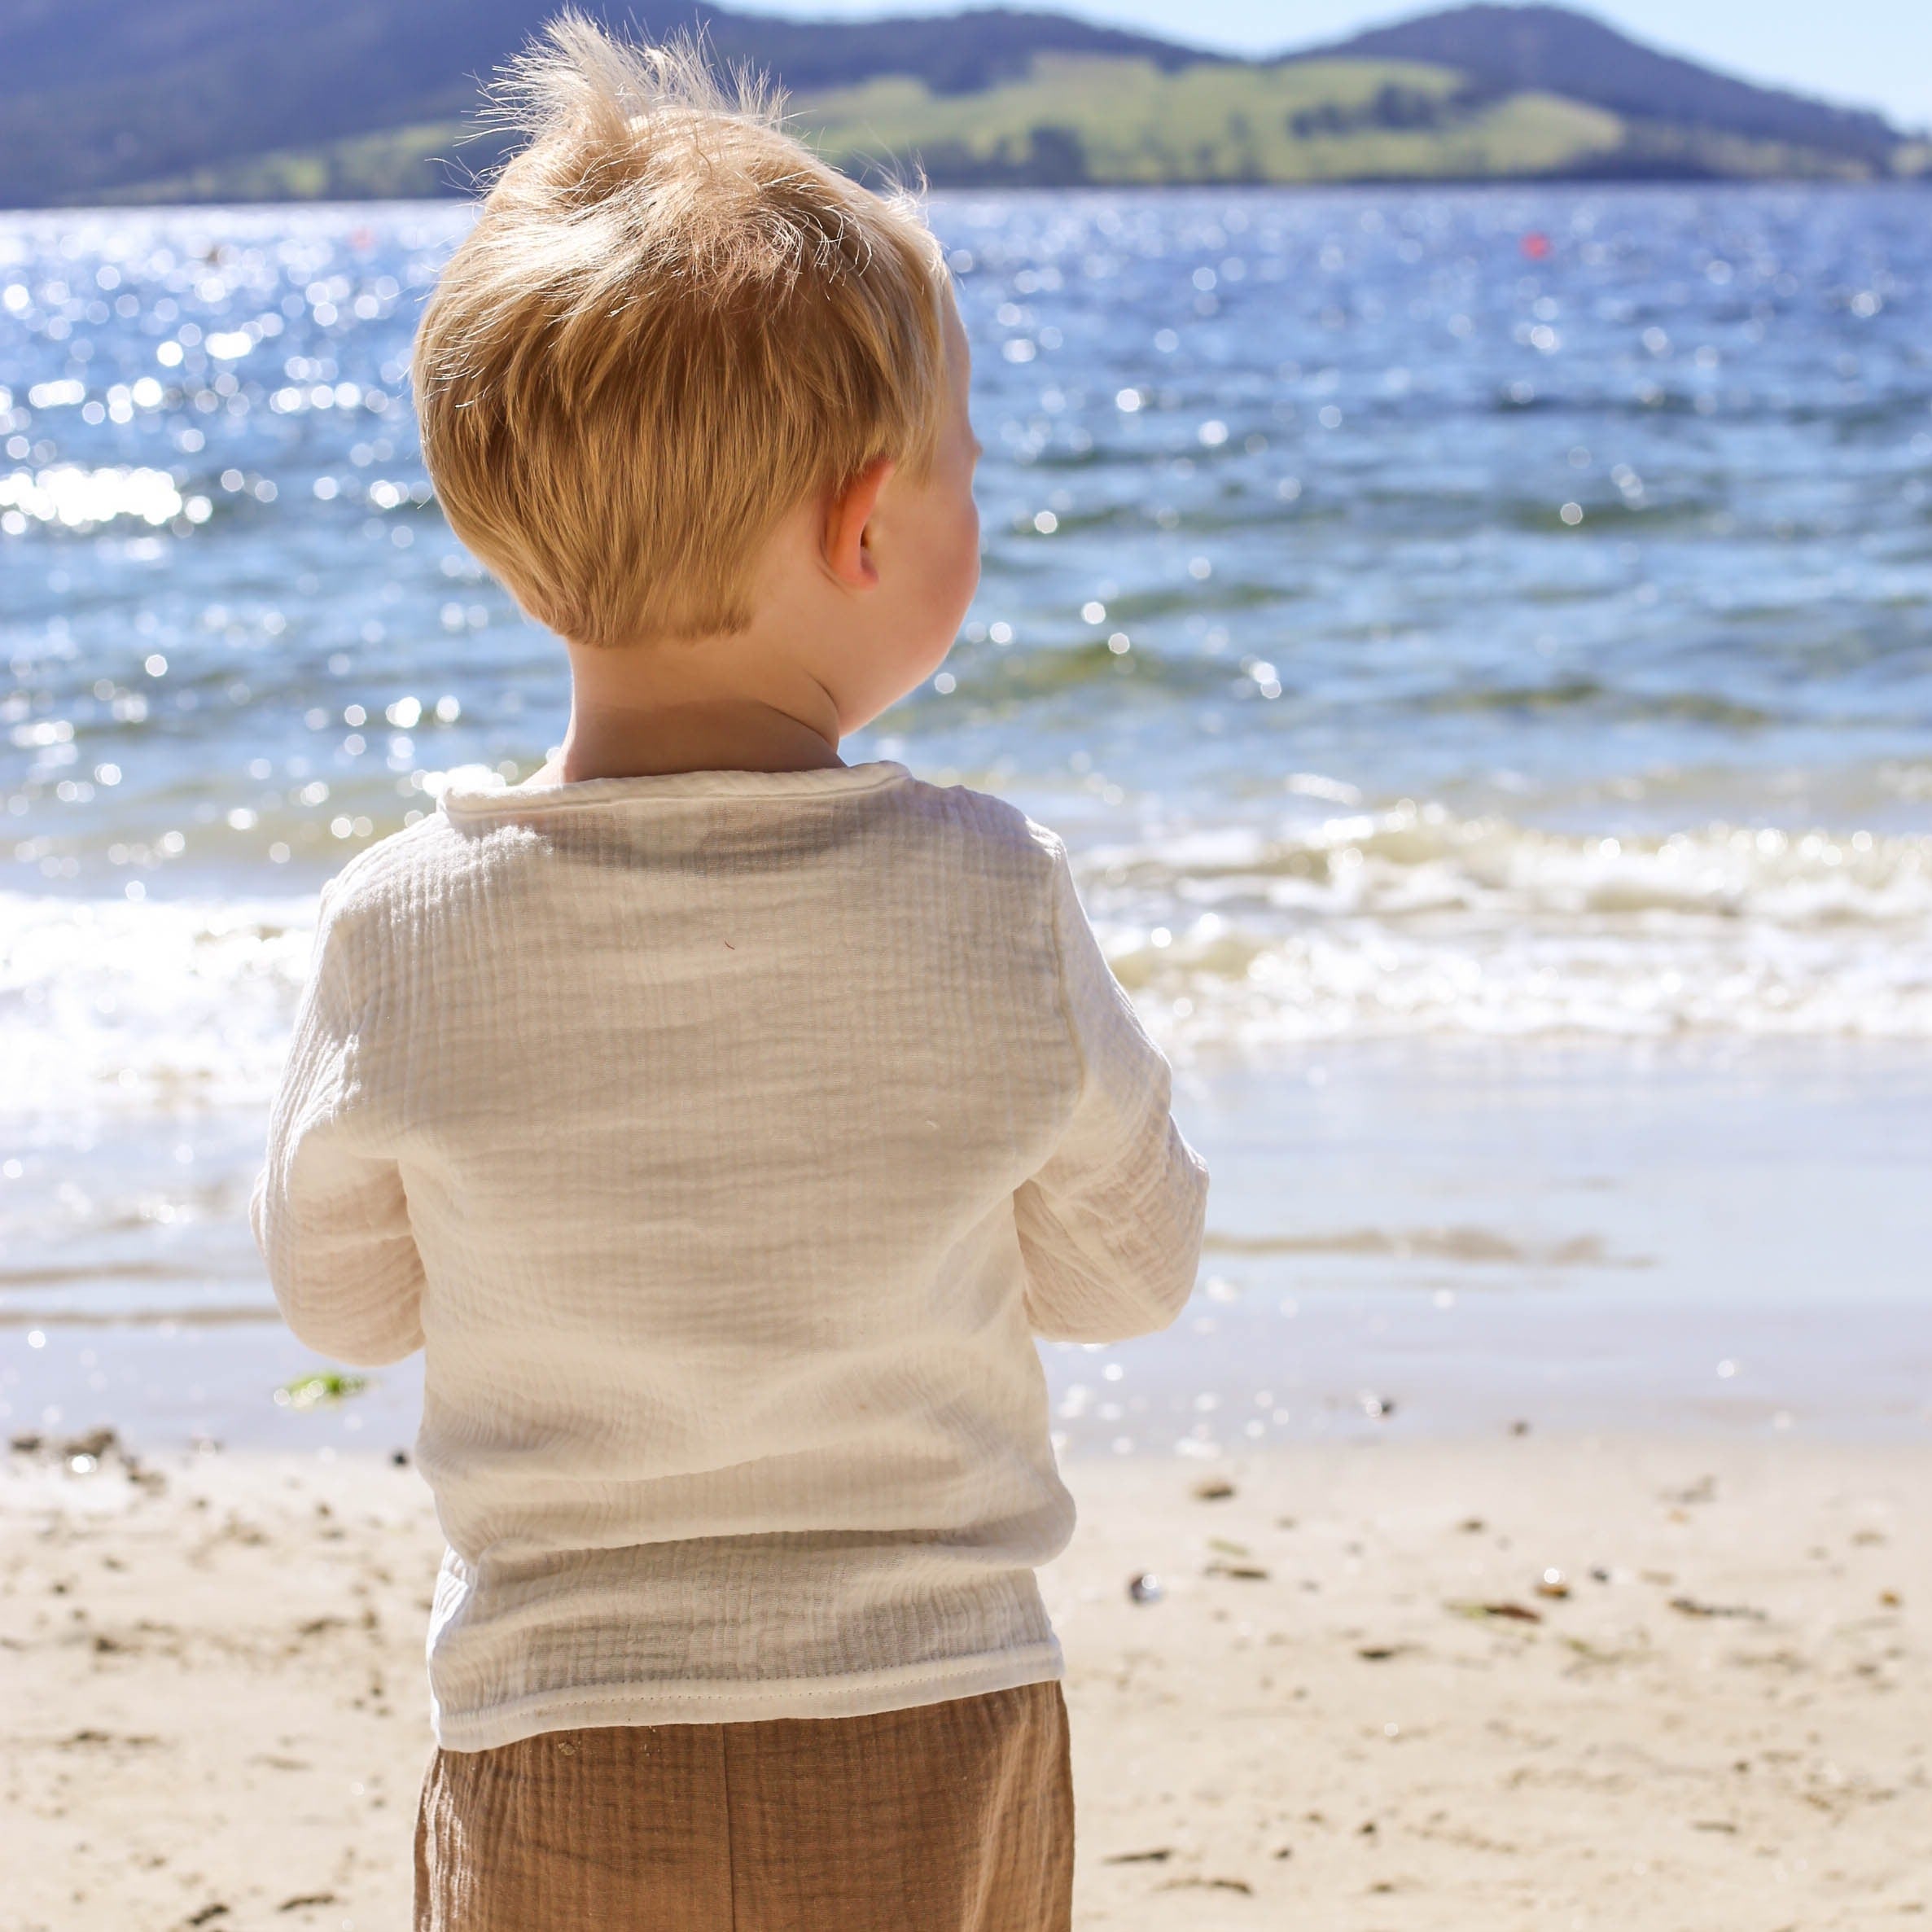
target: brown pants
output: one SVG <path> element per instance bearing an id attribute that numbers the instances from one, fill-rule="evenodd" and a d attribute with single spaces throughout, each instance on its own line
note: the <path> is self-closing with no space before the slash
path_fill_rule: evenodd
<path id="1" fill-rule="evenodd" d="M 415 1932 L 1071 1932 L 1073 1813 L 1066 1711 L 1058 1683 L 1044 1684 L 859 1718 L 555 1731 L 480 1753 L 436 1752 L 424 1782 L 416 1830 Z"/>

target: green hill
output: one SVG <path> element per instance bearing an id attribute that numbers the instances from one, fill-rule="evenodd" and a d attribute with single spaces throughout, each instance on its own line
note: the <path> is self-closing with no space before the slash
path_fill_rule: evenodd
<path id="1" fill-rule="evenodd" d="M 1164 74 L 1145 61 L 1049 55 L 1037 59 L 1027 75 L 962 98 L 936 95 L 918 81 L 893 77 L 809 98 L 799 103 L 799 118 L 823 152 L 861 174 L 915 154 L 936 182 L 1132 183 L 1323 182 L 1544 174 L 1614 152 L 1623 134 L 1618 118 L 1575 102 L 1535 92 L 1470 102 L 1460 75 L 1444 68 L 1392 62 L 1343 61 L 1233 68 L 1200 66 Z"/>
<path id="2" fill-rule="evenodd" d="M 1907 142 L 1878 116 L 1746 84 L 1640 46 L 1586 15 L 1550 7 L 1465 7 L 1400 24 L 1328 50 L 1252 63 L 1058 15 L 995 8 L 948 16 L 861 22 L 801 22 L 703 7 L 668 13 L 601 0 L 589 9 L 639 32 L 702 24 L 719 59 L 765 67 L 788 88 L 795 125 L 833 160 L 863 174 L 922 168 L 935 186 L 1648 177 L 1867 179 L 1925 172 L 1932 151 Z M 498 157 L 489 139 L 468 139 L 478 84 L 555 11 L 554 0 L 328 0 L 295 11 L 221 0 L 11 0 L 0 68 L 0 205 L 422 195 L 459 192 Z"/>
<path id="3" fill-rule="evenodd" d="M 1837 156 L 1885 172 L 1900 138 L 1882 116 L 1746 82 L 1644 46 L 1587 15 L 1555 6 L 1473 4 L 1420 16 L 1362 33 L 1306 59 L 1408 59 L 1447 66 L 1466 76 L 1473 85 L 1498 94 L 1538 90 L 1589 102 L 1641 126 L 1677 125 L 1764 146 Z"/>

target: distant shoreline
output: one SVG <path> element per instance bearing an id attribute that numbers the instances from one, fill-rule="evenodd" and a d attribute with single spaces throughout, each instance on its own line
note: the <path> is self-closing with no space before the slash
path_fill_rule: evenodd
<path id="1" fill-rule="evenodd" d="M 927 191 L 935 196 L 1004 195 L 1311 195 L 1384 191 L 1519 191 L 1555 188 L 1681 191 L 1867 193 L 1894 192 L 1907 196 L 1932 192 L 1932 174 L 1856 180 L 1803 177 L 1728 177 L 1566 173 L 1528 177 L 1505 176 L 1366 177 L 1325 181 L 1085 182 L 1065 186 L 1044 183 L 931 182 Z M 24 217 L 64 218 L 146 213 L 158 216 L 223 210 L 243 211 L 283 208 L 314 210 L 474 205 L 476 198 L 453 193 L 446 195 L 320 198 L 284 197 L 144 202 L 138 200 L 0 206 L 0 220 Z"/>
<path id="2" fill-rule="evenodd" d="M 785 125 L 826 162 L 862 177 L 921 168 L 935 186 L 998 189 L 1568 182 L 1916 178 L 1932 171 L 1932 131 L 1896 125 L 1884 112 L 1752 81 L 1658 48 L 1562 5 L 1452 5 L 1333 42 L 1253 58 L 1056 13 L 998 6 L 915 18 L 796 20 L 699 2 L 683 20 L 718 68 L 755 72 L 781 89 Z M 24 32 L 11 76 L 0 81 L 0 201 L 15 207 L 442 197 L 503 161 L 512 142 L 486 114 L 481 83 L 545 28 L 553 0 L 520 0 L 481 12 L 454 0 L 287 14 L 217 0 L 212 17 L 161 18 L 127 0 L 103 0 L 104 9 Z M 589 0 L 617 32 L 646 31 L 624 10 Z"/>

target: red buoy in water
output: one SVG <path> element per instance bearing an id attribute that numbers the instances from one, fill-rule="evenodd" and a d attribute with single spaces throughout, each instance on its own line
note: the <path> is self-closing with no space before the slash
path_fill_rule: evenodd
<path id="1" fill-rule="evenodd" d="M 1547 258 L 1552 252 L 1552 244 L 1548 235 L 1541 230 L 1529 230 L 1522 236 L 1519 244 L 1522 255 L 1531 261 L 1540 261 Z"/>

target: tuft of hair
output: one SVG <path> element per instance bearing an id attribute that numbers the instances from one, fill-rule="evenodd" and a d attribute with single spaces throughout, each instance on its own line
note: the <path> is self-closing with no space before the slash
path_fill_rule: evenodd
<path id="1" fill-rule="evenodd" d="M 572 641 L 598 646 L 742 629 L 750 621 L 760 550 L 780 518 L 801 502 L 887 456 L 917 481 L 930 471 L 946 403 L 944 258 L 911 196 L 879 196 L 829 167 L 783 129 L 782 95 L 748 72 L 721 81 L 694 41 L 645 46 L 617 42 L 582 15 L 566 13 L 502 73 L 492 92 L 494 119 L 522 136 L 428 302 L 414 348 L 413 376 L 426 462 L 450 525 L 534 618 Z"/>

